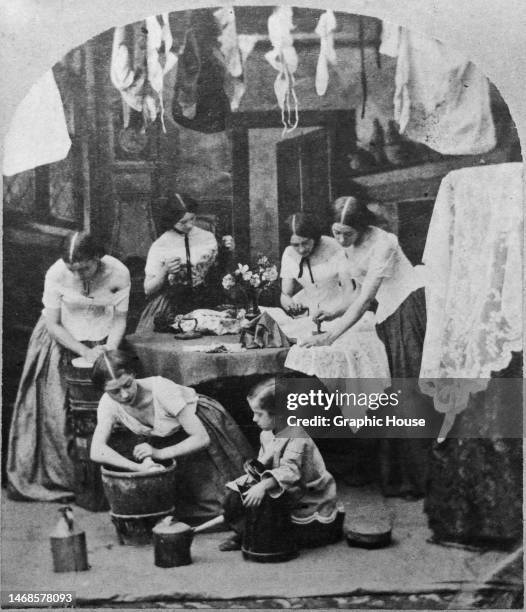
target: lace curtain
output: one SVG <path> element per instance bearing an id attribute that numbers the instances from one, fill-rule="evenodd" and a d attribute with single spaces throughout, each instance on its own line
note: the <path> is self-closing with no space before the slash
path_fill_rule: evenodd
<path id="1" fill-rule="evenodd" d="M 455 415 L 465 409 L 471 393 L 485 389 L 492 371 L 499 371 L 507 366 L 514 351 L 522 351 L 522 280 L 523 194 L 522 163 L 510 163 L 453 171 L 441 183 L 429 229 L 423 260 L 426 266 L 426 297 L 428 313 L 427 326 L 420 377 L 424 379 L 446 379 L 439 385 L 437 381 L 421 380 L 421 389 L 434 397 L 435 408 L 447 416 L 440 436 L 444 438 L 453 423 Z"/>

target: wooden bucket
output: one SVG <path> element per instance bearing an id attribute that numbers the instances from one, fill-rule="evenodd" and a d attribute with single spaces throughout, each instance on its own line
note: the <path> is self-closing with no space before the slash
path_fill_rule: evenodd
<path id="1" fill-rule="evenodd" d="M 98 403 L 103 393 L 92 384 L 91 377 L 92 365 L 81 358 L 73 359 L 66 373 L 65 377 L 67 384 L 70 407 L 81 406 L 91 406 Z"/>
<path id="2" fill-rule="evenodd" d="M 242 545 L 242 551 L 244 559 L 259 562 L 281 562 L 295 558 L 298 554 L 297 546 L 295 540 L 293 526 L 290 516 L 290 507 L 286 497 L 273 498 L 266 495 L 258 508 L 246 508 L 246 522 Z"/>
<path id="3" fill-rule="evenodd" d="M 102 480 L 111 511 L 118 515 L 148 515 L 167 511 L 173 508 L 174 504 L 176 476 L 176 465 L 173 461 L 165 470 L 138 472 L 119 471 L 103 466 L 101 470 Z"/>
<path id="4" fill-rule="evenodd" d="M 89 456 L 92 435 L 96 427 L 98 403 L 102 394 L 93 384 L 91 380 L 91 365 L 81 358 L 73 359 L 65 375 L 68 391 L 69 417 L 74 437 L 74 444 L 71 455 L 74 467 L 74 485 L 75 501 L 77 505 L 90 511 L 105 511 L 110 507 L 104 495 L 100 473 L 100 467 L 90 461 Z"/>
<path id="5" fill-rule="evenodd" d="M 152 531 L 155 525 L 162 519 L 173 514 L 174 509 L 173 507 L 166 511 L 157 513 L 138 515 L 120 515 L 110 512 L 110 518 L 115 527 L 118 541 L 121 545 L 140 546 L 148 545 L 152 543 Z"/>
<path id="6" fill-rule="evenodd" d="M 152 538 L 152 529 L 157 522 L 164 517 L 174 513 L 174 506 L 176 475 L 176 465 L 174 461 L 165 470 L 144 472 L 128 472 L 112 470 L 102 466 L 101 472 L 103 487 L 110 506 L 110 515 L 117 531 L 117 535 L 121 544 L 127 544 L 138 545 L 150 543 Z"/>

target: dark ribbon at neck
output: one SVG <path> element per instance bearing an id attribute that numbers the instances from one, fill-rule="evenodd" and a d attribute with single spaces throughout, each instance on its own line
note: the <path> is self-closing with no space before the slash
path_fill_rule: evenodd
<path id="1" fill-rule="evenodd" d="M 186 258 L 186 271 L 187 283 L 190 288 L 193 286 L 192 279 L 192 267 L 190 255 L 190 251 L 189 238 L 188 234 L 185 234 L 184 238 L 185 242 Z"/>
<path id="2" fill-rule="evenodd" d="M 298 278 L 302 278 L 304 269 L 304 264 L 306 264 L 308 269 L 311 281 L 314 285 L 314 280 L 310 264 L 310 260 L 309 257 L 302 257 L 299 264 L 299 269 Z"/>

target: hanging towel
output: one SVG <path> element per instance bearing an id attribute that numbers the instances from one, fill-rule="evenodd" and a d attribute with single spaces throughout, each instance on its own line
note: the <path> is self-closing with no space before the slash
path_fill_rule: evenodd
<path id="1" fill-rule="evenodd" d="M 68 132 L 61 98 L 51 69 L 33 85 L 17 108 L 5 139 L 4 150 L 3 175 L 10 176 L 46 164 L 52 163 L 64 159 L 68 154 L 71 144 Z"/>
<path id="2" fill-rule="evenodd" d="M 421 142 L 440 153 L 449 155 L 480 154 L 491 150 L 496 146 L 495 130 L 490 108 L 489 85 L 486 77 L 467 59 L 445 47 L 441 42 L 401 28 L 396 75 L 396 88 L 394 100 L 394 116 L 400 127 L 400 132 L 416 142 Z"/>

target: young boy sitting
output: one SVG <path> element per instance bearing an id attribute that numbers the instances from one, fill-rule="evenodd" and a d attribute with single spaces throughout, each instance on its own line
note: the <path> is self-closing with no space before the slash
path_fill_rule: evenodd
<path id="1" fill-rule="evenodd" d="M 285 494 L 289 497 L 289 505 L 295 540 L 299 548 L 328 545 L 341 539 L 344 514 L 342 506 L 337 503 L 336 486 L 333 476 L 327 471 L 322 457 L 314 441 L 300 428 L 287 426 L 285 409 L 276 405 L 276 380 L 273 376 L 257 384 L 251 391 L 247 399 L 253 414 L 253 420 L 262 431 L 260 435 L 261 448 L 258 455 L 259 473 L 256 477 L 246 474 L 227 484 L 229 491 L 223 504 L 225 519 L 236 533 L 220 545 L 220 550 L 240 550 L 245 526 L 244 517 L 247 508 L 258 508 L 266 495 L 276 499 Z"/>

